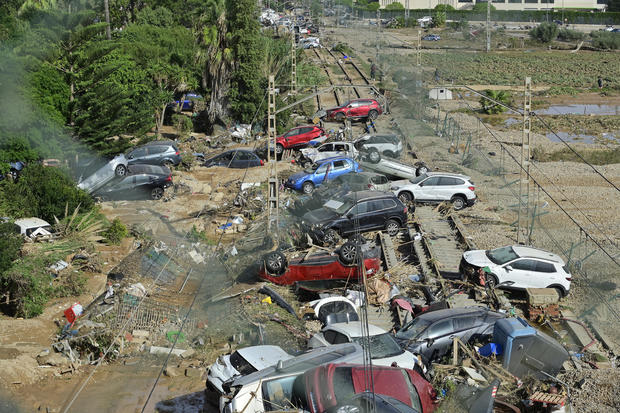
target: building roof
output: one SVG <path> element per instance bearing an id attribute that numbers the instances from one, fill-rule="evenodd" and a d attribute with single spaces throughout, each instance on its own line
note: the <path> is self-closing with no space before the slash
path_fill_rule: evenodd
<path id="1" fill-rule="evenodd" d="M 42 219 L 34 217 L 30 217 L 32 218 L 26 218 L 15 220 L 14 223 L 19 226 L 23 228 L 32 228 L 46 226 L 50 226 L 50 224 L 46 221 Z"/>

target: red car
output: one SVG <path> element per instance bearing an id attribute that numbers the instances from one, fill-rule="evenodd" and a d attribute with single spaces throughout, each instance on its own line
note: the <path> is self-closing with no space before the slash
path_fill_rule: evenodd
<path id="1" fill-rule="evenodd" d="M 264 256 L 259 274 L 259 278 L 281 285 L 291 285 L 299 281 L 333 280 L 340 279 L 358 281 L 362 275 L 356 261 L 357 247 L 352 242 L 347 242 L 339 249 L 338 254 L 331 254 L 324 251 L 308 256 L 304 255 L 293 260 L 288 264 L 285 256 L 279 251 L 272 252 Z M 380 269 L 380 251 L 376 248 L 370 248 L 364 252 L 364 265 L 368 276 L 374 275 Z"/>
<path id="2" fill-rule="evenodd" d="M 354 119 L 363 119 L 367 118 L 373 120 L 377 118 L 382 113 L 382 109 L 380 105 L 376 100 L 370 99 L 355 99 L 357 100 L 352 100 L 339 107 L 326 110 L 326 118 L 338 121 L 342 121 L 346 117 Z"/>
<path id="3" fill-rule="evenodd" d="M 307 146 L 310 141 L 326 135 L 325 131 L 320 127 L 313 125 L 306 125 L 293 128 L 281 136 L 276 139 L 276 152 L 279 156 L 285 149 L 296 149 Z"/>
<path id="4" fill-rule="evenodd" d="M 345 364 L 335 364 L 331 363 L 304 372 L 305 393 L 307 406 L 312 413 L 321 413 L 340 405 L 346 404 L 355 395 L 367 391 L 373 391 L 373 386 L 375 393 L 391 397 L 411 407 L 421 413 L 431 413 L 435 408 L 437 395 L 431 384 L 414 370 L 396 367 L 378 366 L 372 365 L 372 371 L 373 383 L 366 383 L 369 374 L 363 365 Z"/>

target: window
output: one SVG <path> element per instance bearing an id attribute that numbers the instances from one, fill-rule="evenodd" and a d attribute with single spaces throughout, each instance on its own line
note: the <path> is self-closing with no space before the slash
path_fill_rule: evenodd
<path id="1" fill-rule="evenodd" d="M 517 3 L 521 4 L 522 2 L 522 0 L 508 0 L 509 3 Z"/>
<path id="2" fill-rule="evenodd" d="M 347 151 L 347 145 L 345 144 L 335 144 L 334 146 L 334 150 L 337 151 Z"/>
<path id="3" fill-rule="evenodd" d="M 536 263 L 535 272 L 551 273 L 555 273 L 556 271 L 555 266 L 551 263 L 550 263 L 538 261 Z"/>
<path id="4" fill-rule="evenodd" d="M 347 162 L 343 160 L 338 160 L 340 161 L 334 161 L 333 164 L 333 171 L 338 171 L 344 169 L 346 169 L 348 165 L 347 166 Z"/>
<path id="5" fill-rule="evenodd" d="M 341 333 L 337 332 L 334 332 L 334 336 L 333 340 L 335 341 L 331 342 L 331 344 L 341 344 L 348 343 L 350 342 L 349 338 L 345 335 Z"/>
<path id="6" fill-rule="evenodd" d="M 531 271 L 536 271 L 536 261 L 527 259 L 523 259 L 515 261 L 511 265 L 511 267 L 516 270 Z"/>
<path id="7" fill-rule="evenodd" d="M 144 156 L 146 156 L 147 150 L 146 152 L 146 148 L 138 148 L 136 149 L 130 153 L 129 157 L 132 158 L 136 158 Z"/>
<path id="8" fill-rule="evenodd" d="M 472 0 L 458 0 L 459 3 L 471 3 L 474 1 Z"/>
<path id="9" fill-rule="evenodd" d="M 525 0 L 525 3 L 538 3 L 538 0 Z"/>
<path id="10" fill-rule="evenodd" d="M 156 145 L 157 146 L 152 146 L 148 148 L 148 153 L 151 154 L 157 154 L 166 152 L 167 148 L 166 146 Z"/>
<path id="11" fill-rule="evenodd" d="M 349 303 L 341 301 L 337 301 L 328 303 L 321 306 L 317 315 L 319 319 L 323 319 L 329 314 L 334 314 L 345 313 L 349 312 L 354 313 L 355 309 Z M 327 341 L 326 333 L 333 333 L 329 330 L 324 333 Z"/>
<path id="12" fill-rule="evenodd" d="M 369 211 L 379 211 L 385 209 L 385 208 L 384 204 L 382 200 L 374 200 L 369 202 Z"/>
<path id="13" fill-rule="evenodd" d="M 369 202 L 367 201 L 363 202 L 361 202 L 354 207 L 351 211 L 351 213 L 355 214 L 355 215 L 367 213 L 368 211 Z"/>
<path id="14" fill-rule="evenodd" d="M 247 152 L 241 151 L 235 153 L 235 160 L 251 160 L 252 158 L 251 154 Z"/>
<path id="15" fill-rule="evenodd" d="M 492 0 L 492 3 L 504 3 L 507 1 L 505 0 Z"/>
<path id="16" fill-rule="evenodd" d="M 275 379 L 264 382 L 262 386 L 263 400 L 265 411 L 274 411 L 287 410 L 287 408 L 292 407 L 290 401 L 292 400 L 293 384 L 297 376 L 292 376 Z"/>
<path id="17" fill-rule="evenodd" d="M 236 351 L 230 355 L 230 362 L 234 368 L 238 371 L 243 375 L 251 374 L 257 371 L 255 368 Z"/>
<path id="18" fill-rule="evenodd" d="M 330 164 L 332 163 L 326 163 L 322 165 L 315 171 L 315 175 L 318 175 L 325 174 L 327 170 L 328 166 L 332 165 Z"/>
<path id="19" fill-rule="evenodd" d="M 331 144 L 326 144 L 322 146 L 318 149 L 318 152 L 324 152 L 333 151 L 333 145 Z"/>
<path id="20" fill-rule="evenodd" d="M 335 331 L 331 330 L 328 330 L 323 332 L 323 336 L 328 343 L 333 344 L 337 333 Z"/>
<path id="21" fill-rule="evenodd" d="M 381 184 L 385 184 L 387 183 L 387 179 L 385 176 L 381 175 L 379 176 L 375 176 L 371 178 L 371 182 L 378 185 Z"/>
<path id="22" fill-rule="evenodd" d="M 431 177 L 424 181 L 423 180 L 423 185 L 426 186 L 437 186 L 439 185 L 440 177 Z"/>
<path id="23" fill-rule="evenodd" d="M 428 338 L 437 338 L 448 334 L 453 331 L 453 322 L 452 318 L 447 320 L 442 320 L 437 322 L 431 326 L 428 330 Z"/>
<path id="24" fill-rule="evenodd" d="M 461 318 L 457 318 L 453 319 L 454 324 L 454 328 L 456 331 L 468 329 L 474 326 L 475 324 L 476 318 L 474 317 L 459 317 Z"/>
<path id="25" fill-rule="evenodd" d="M 519 258 L 510 245 L 506 247 L 503 247 L 492 250 L 486 251 L 486 256 L 494 263 L 500 265 L 506 263 L 515 259 Z"/>
<path id="26" fill-rule="evenodd" d="M 285 137 L 289 137 L 300 134 L 301 133 L 301 129 L 299 127 L 288 132 L 283 136 Z"/>

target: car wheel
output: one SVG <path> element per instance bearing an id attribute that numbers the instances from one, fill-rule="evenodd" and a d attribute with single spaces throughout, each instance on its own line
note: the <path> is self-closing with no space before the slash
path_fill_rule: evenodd
<path id="1" fill-rule="evenodd" d="M 561 299 L 566 296 L 566 293 L 563 288 L 555 286 L 550 286 L 546 288 L 551 288 L 555 289 L 558 294 L 559 299 Z"/>
<path id="2" fill-rule="evenodd" d="M 357 256 L 357 246 L 352 242 L 347 242 L 342 245 L 339 251 L 339 256 L 342 262 L 347 265 L 354 263 Z"/>
<path id="3" fill-rule="evenodd" d="M 378 111 L 374 110 L 370 110 L 368 114 L 368 118 L 371 120 L 375 120 L 378 116 Z"/>
<path id="4" fill-rule="evenodd" d="M 338 113 L 334 116 L 334 119 L 339 122 L 343 121 L 345 117 L 346 116 L 342 113 L 340 112 Z"/>
<path id="5" fill-rule="evenodd" d="M 381 156 L 377 149 L 372 149 L 369 154 L 369 161 L 374 164 L 376 164 L 380 162 L 381 158 Z"/>
<path id="6" fill-rule="evenodd" d="M 389 236 L 395 236 L 400 230 L 400 226 L 398 222 L 392 219 L 390 219 L 385 223 L 385 228 Z"/>
<path id="7" fill-rule="evenodd" d="M 491 289 L 494 289 L 498 284 L 499 283 L 497 277 L 493 274 L 486 274 L 485 277 L 485 285 Z"/>
<path id="8" fill-rule="evenodd" d="M 410 192 L 404 191 L 399 194 L 398 197 L 401 202 L 406 205 L 412 202 L 413 198 L 413 196 Z"/>
<path id="9" fill-rule="evenodd" d="M 127 169 L 125 165 L 118 165 L 115 169 L 115 174 L 118 176 L 125 176 L 127 172 Z"/>
<path id="10" fill-rule="evenodd" d="M 337 243 L 340 239 L 340 236 L 336 230 L 332 229 L 328 229 L 325 233 L 323 239 L 323 244 L 328 245 L 333 245 Z"/>
<path id="11" fill-rule="evenodd" d="M 172 169 L 173 165 L 173 162 L 169 160 L 164 160 L 163 162 L 163 166 L 168 168 L 171 169 Z"/>
<path id="12" fill-rule="evenodd" d="M 453 196 L 451 200 L 453 208 L 456 210 L 460 210 L 466 207 L 466 203 L 465 199 L 461 196 Z"/>
<path id="13" fill-rule="evenodd" d="M 312 193 L 314 189 L 314 185 L 312 182 L 308 181 L 306 182 L 304 182 L 302 186 L 302 191 L 306 194 L 310 194 Z"/>
<path id="14" fill-rule="evenodd" d="M 422 164 L 418 166 L 416 170 L 416 176 L 419 176 L 424 174 L 428 172 L 429 168 L 424 164 Z"/>
<path id="15" fill-rule="evenodd" d="M 265 268 L 267 272 L 273 275 L 281 275 L 285 271 L 287 264 L 286 258 L 281 252 L 277 251 L 273 251 L 265 256 L 263 259 L 265 264 Z"/>
<path id="16" fill-rule="evenodd" d="M 164 193 L 164 189 L 160 187 L 156 187 L 152 189 L 151 194 L 151 198 L 154 200 L 159 200 L 163 197 Z"/>
<path id="17" fill-rule="evenodd" d="M 390 158 L 396 158 L 396 154 L 393 152 L 389 150 L 385 150 L 387 151 L 383 151 L 383 155 Z"/>
<path id="18" fill-rule="evenodd" d="M 277 155 L 281 155 L 283 153 L 284 149 L 283 145 L 278 143 L 277 145 L 276 143 L 276 153 Z"/>

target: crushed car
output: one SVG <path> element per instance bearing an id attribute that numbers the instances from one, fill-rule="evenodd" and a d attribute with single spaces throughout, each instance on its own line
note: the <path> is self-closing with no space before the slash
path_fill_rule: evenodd
<path id="1" fill-rule="evenodd" d="M 218 166 L 232 168 L 239 168 L 243 169 L 253 167 L 263 166 L 264 162 L 253 150 L 249 149 L 241 148 L 227 151 L 212 157 L 204 161 L 203 165 L 206 167 Z"/>
<path id="2" fill-rule="evenodd" d="M 340 122 L 346 118 L 355 119 L 368 119 L 373 120 L 383 113 L 383 110 L 380 104 L 374 99 L 354 99 L 340 106 L 332 108 L 326 110 L 326 120 L 334 120 Z"/>
<path id="3" fill-rule="evenodd" d="M 128 160 L 122 153 L 101 166 L 99 160 L 95 160 L 90 163 L 82 173 L 78 181 L 77 187 L 91 194 L 109 182 L 117 176 L 124 176 L 127 172 Z"/>
<path id="4" fill-rule="evenodd" d="M 114 199 L 120 197 L 127 197 L 134 198 L 147 196 L 154 200 L 159 200 L 163 198 L 166 188 L 173 186 L 171 171 L 167 167 L 154 165 L 143 165 L 139 164 L 128 166 L 126 175 L 117 178 L 109 182 L 92 193 L 93 196 L 103 199 Z"/>
<path id="5" fill-rule="evenodd" d="M 412 202 L 425 203 L 438 203 L 446 201 L 450 202 L 455 210 L 460 210 L 469 206 L 473 206 L 476 201 L 475 187 L 470 177 L 465 175 L 436 172 L 428 172 L 408 181 L 400 181 L 394 184 L 391 189 L 399 198 L 403 203 L 408 204 Z"/>
<path id="6" fill-rule="evenodd" d="M 291 175 L 284 184 L 284 187 L 304 192 L 307 195 L 313 192 L 315 188 L 321 185 L 325 182 L 336 178 L 339 176 L 350 173 L 361 172 L 359 165 L 356 161 L 345 157 L 334 157 L 321 160 L 309 168 Z"/>

